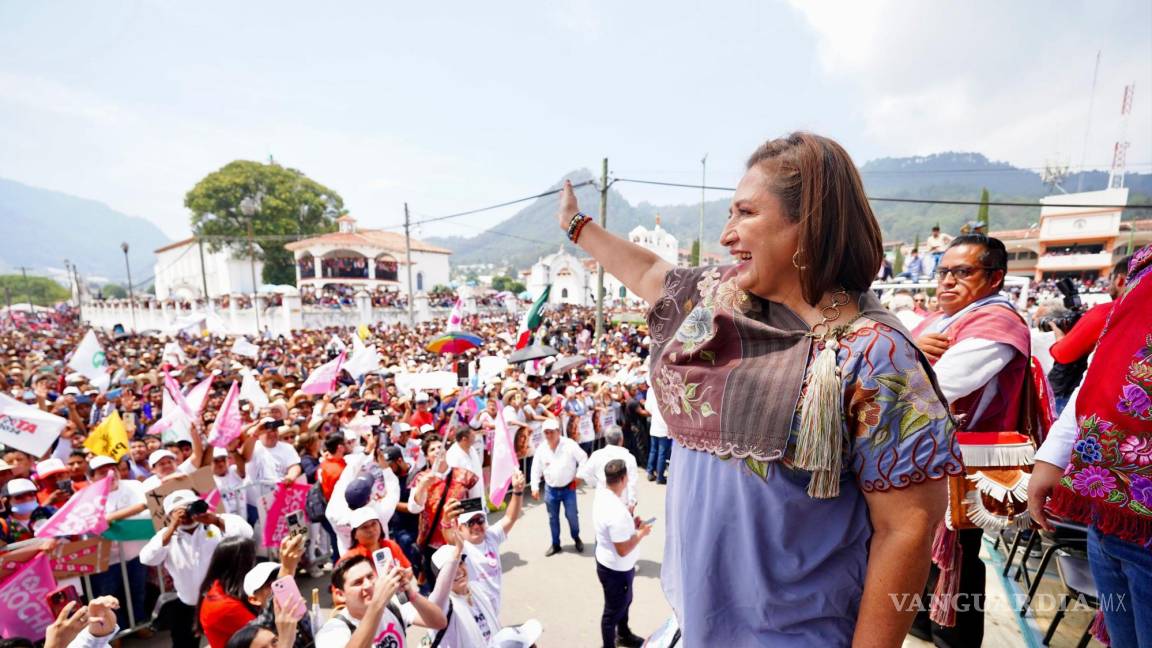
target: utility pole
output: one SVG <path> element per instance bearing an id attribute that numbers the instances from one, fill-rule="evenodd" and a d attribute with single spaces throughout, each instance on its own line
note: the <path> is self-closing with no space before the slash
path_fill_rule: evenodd
<path id="1" fill-rule="evenodd" d="M 702 170 L 701 195 L 698 240 L 696 265 L 700 266 L 704 265 L 703 260 L 704 253 L 703 248 L 704 224 L 705 212 L 705 196 L 706 174 L 706 168 L 707 152 L 701 160 Z"/>
<path id="2" fill-rule="evenodd" d="M 196 236 L 199 249 L 199 257 L 201 273 L 203 294 L 206 304 L 206 311 L 211 309 L 211 301 L 207 286 L 205 264 L 203 241 L 202 237 Z M 251 227 L 249 224 L 249 234 L 251 237 Z"/>
<path id="3" fill-rule="evenodd" d="M 127 286 L 128 290 L 132 323 L 132 329 L 134 333 L 138 330 L 136 321 L 133 285 L 131 277 L 129 260 L 128 255 L 130 245 L 126 242 L 122 242 L 121 247 L 124 254 L 125 260 L 127 279 Z"/>
<path id="4" fill-rule="evenodd" d="M 410 327 L 414 327 L 414 294 L 412 276 L 411 242 L 410 231 L 410 217 L 408 205 L 405 201 L 404 206 L 404 219 L 405 245 L 407 282 L 408 288 L 408 318 Z"/>
<path id="5" fill-rule="evenodd" d="M 597 280 L 596 307 L 595 342 L 597 354 L 600 350 L 600 346 L 604 331 L 604 270 L 603 265 L 598 263 Z M 600 215 L 599 223 L 602 228 L 606 229 L 608 189 L 608 158 L 603 158 L 602 163 L 602 173 L 600 185 Z"/>
<path id="6" fill-rule="evenodd" d="M 247 221 L 247 229 L 248 251 L 250 259 L 250 269 L 253 292 L 252 304 L 255 315 L 256 331 L 258 337 L 261 334 L 260 325 L 260 318 L 258 296 L 258 286 L 256 282 L 253 236 L 252 218 L 250 216 Z"/>
<path id="7" fill-rule="evenodd" d="M 21 271 L 26 294 L 27 303 L 29 307 L 29 311 L 33 313 L 32 304 L 32 294 L 31 287 L 28 281 L 27 271 L 28 267 L 20 266 L 19 268 Z"/>

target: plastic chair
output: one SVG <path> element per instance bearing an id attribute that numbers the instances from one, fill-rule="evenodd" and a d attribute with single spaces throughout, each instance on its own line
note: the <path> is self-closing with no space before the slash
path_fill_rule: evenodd
<path id="1" fill-rule="evenodd" d="M 1076 555 L 1060 551 L 1057 555 L 1057 570 L 1066 591 L 1062 593 L 1058 607 L 1042 641 L 1043 645 L 1048 645 L 1065 614 L 1069 602 L 1073 600 L 1082 601 L 1094 609 L 1099 607 L 1097 589 L 1086 556 Z M 1092 620 L 1090 620 L 1080 638 L 1076 648 L 1085 648 L 1091 639 Z"/>
<path id="2" fill-rule="evenodd" d="M 1026 548 L 1016 575 L 1017 580 L 1023 574 L 1029 586 L 1028 593 L 1019 611 L 1021 617 L 1026 615 L 1029 607 L 1038 590 L 1043 576 L 1053 556 L 1059 549 L 1070 549 L 1085 552 L 1087 547 L 1087 527 L 1080 524 L 1052 520 L 1055 531 L 1051 532 L 1040 530 L 1033 533 Z M 1039 542 L 1043 542 L 1046 546 L 1034 578 L 1029 578 L 1026 566 L 1027 558 L 1033 546 Z"/>

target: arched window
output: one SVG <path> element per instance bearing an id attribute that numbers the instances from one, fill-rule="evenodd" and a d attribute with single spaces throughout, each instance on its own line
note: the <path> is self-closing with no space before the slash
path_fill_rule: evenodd
<path id="1" fill-rule="evenodd" d="M 561 298 L 563 299 L 567 299 L 569 294 L 569 292 L 567 288 L 563 288 L 561 292 Z"/>
<path id="2" fill-rule="evenodd" d="M 375 277 L 377 280 L 398 281 L 398 264 L 393 256 L 386 254 L 380 254 L 375 259 Z"/>
<path id="3" fill-rule="evenodd" d="M 624 285 L 619 288 L 619 297 L 623 299 L 627 297 L 627 289 Z"/>
<path id="4" fill-rule="evenodd" d="M 298 264 L 301 279 L 310 279 L 316 277 L 315 263 L 311 253 L 303 256 L 299 259 Z"/>
<path id="5" fill-rule="evenodd" d="M 416 277 L 416 291 L 424 291 L 424 276 L 422 272 L 417 272 Z"/>

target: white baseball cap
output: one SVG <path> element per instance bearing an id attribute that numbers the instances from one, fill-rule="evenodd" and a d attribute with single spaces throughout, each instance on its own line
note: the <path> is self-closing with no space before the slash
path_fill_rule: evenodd
<path id="1" fill-rule="evenodd" d="M 37 490 L 32 481 L 22 478 L 12 479 L 6 486 L 8 496 L 12 496 L 30 493 L 35 493 Z"/>
<path id="2" fill-rule="evenodd" d="M 53 457 L 42 461 L 36 465 L 36 475 L 41 478 L 46 476 L 63 472 L 67 472 L 67 468 L 59 458 Z"/>
<path id="3" fill-rule="evenodd" d="M 409 432 L 413 429 L 411 425 L 404 421 L 396 421 L 392 426 L 393 431 L 400 435 L 405 432 Z"/>
<path id="4" fill-rule="evenodd" d="M 80 391 L 79 388 L 73 385 L 74 386 L 69 386 L 64 389 L 62 393 L 64 395 L 80 395 Z"/>
<path id="5" fill-rule="evenodd" d="M 492 637 L 489 645 L 495 648 L 531 648 L 542 634 L 542 625 L 537 619 L 531 619 L 518 626 L 509 626 L 502 629 Z"/>
<path id="6" fill-rule="evenodd" d="M 432 559 L 432 563 L 437 570 L 443 569 L 455 556 L 455 546 L 451 544 L 446 544 L 434 552 Z"/>
<path id="7" fill-rule="evenodd" d="M 431 424 L 425 424 L 420 427 L 421 434 L 426 434 L 435 430 L 435 427 Z"/>
<path id="8" fill-rule="evenodd" d="M 228 458 L 228 452 L 227 448 L 221 447 L 214 447 L 212 457 L 213 455 L 213 459 L 220 458 Z"/>
<path id="9" fill-rule="evenodd" d="M 273 575 L 279 572 L 281 565 L 275 562 L 262 562 L 257 564 L 248 571 L 244 577 L 243 582 L 243 590 L 247 596 L 254 596 L 257 591 L 266 586 Z"/>
<path id="10" fill-rule="evenodd" d="M 105 466 L 117 464 L 116 460 L 106 456 L 94 456 L 89 462 L 89 468 L 93 472 Z"/>
<path id="11" fill-rule="evenodd" d="M 163 510 L 166 515 L 179 508 L 199 499 L 199 496 L 194 491 L 187 489 L 180 489 L 171 493 L 164 498 L 162 505 Z"/>
<path id="12" fill-rule="evenodd" d="M 349 526 L 353 531 L 358 528 L 371 521 L 380 521 L 379 515 L 376 510 L 369 506 L 364 506 L 353 510 L 349 516 Z"/>
<path id="13" fill-rule="evenodd" d="M 555 420 L 557 419 L 549 418 L 544 420 L 541 426 L 542 431 L 551 430 L 559 430 L 559 423 Z"/>
<path id="14" fill-rule="evenodd" d="M 159 449 L 154 451 L 149 455 L 148 464 L 150 468 L 155 466 L 159 461 L 165 458 L 169 458 L 175 461 L 178 458 L 171 452 L 164 449 Z"/>
<path id="15" fill-rule="evenodd" d="M 416 403 L 426 402 L 429 401 L 429 397 L 427 393 L 423 392 L 417 392 L 414 399 Z"/>

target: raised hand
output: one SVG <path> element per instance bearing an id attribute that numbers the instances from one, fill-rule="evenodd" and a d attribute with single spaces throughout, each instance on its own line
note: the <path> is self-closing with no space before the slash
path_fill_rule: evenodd
<path id="1" fill-rule="evenodd" d="M 97 637 L 108 635 L 114 631 L 117 624 L 115 612 L 120 606 L 119 600 L 113 596 L 101 596 L 90 601 L 88 607 L 88 625 L 89 633 Z"/>
<path id="2" fill-rule="evenodd" d="M 572 219 L 579 210 L 578 202 L 576 197 L 570 180 L 566 180 L 560 195 L 560 204 L 557 216 L 558 222 L 562 230 L 566 231 Z"/>

